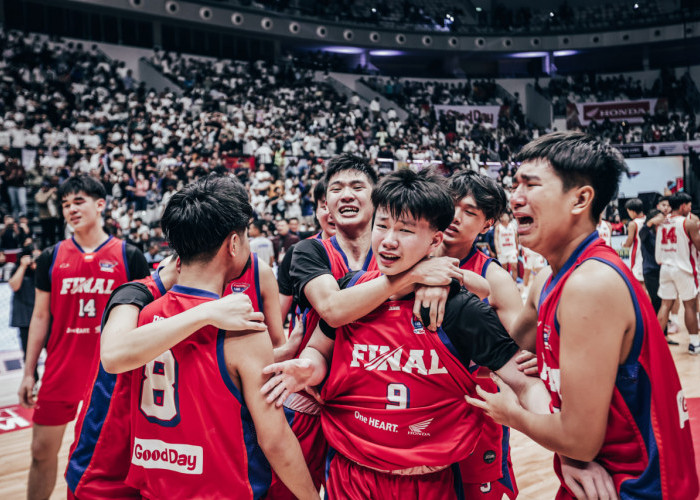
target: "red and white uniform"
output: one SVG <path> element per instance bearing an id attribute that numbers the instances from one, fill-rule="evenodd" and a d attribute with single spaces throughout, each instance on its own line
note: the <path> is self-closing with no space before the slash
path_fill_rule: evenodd
<path id="1" fill-rule="evenodd" d="M 674 300 L 679 297 L 682 301 L 692 300 L 697 294 L 698 279 L 695 258 L 694 245 L 687 232 L 686 227 L 687 218 L 677 215 L 666 218 L 663 223 L 657 230 L 656 238 L 655 255 L 657 261 L 660 265 L 659 284 L 658 296 L 665 300 Z"/>
<path id="2" fill-rule="evenodd" d="M 641 248 L 640 230 L 642 229 L 645 219 L 645 217 L 640 217 L 632 220 L 636 226 L 636 229 L 632 247 L 630 251 L 630 268 L 635 278 L 639 281 L 643 281 L 643 258 Z"/>
<path id="3" fill-rule="evenodd" d="M 610 224 L 606 220 L 601 220 L 596 229 L 598 233 L 600 238 L 609 246 L 611 246 L 612 240 L 612 233 Z"/>
<path id="4" fill-rule="evenodd" d="M 558 412 L 563 404 L 560 389 L 560 333 L 556 313 L 564 286 L 571 273 L 587 260 L 594 259 L 611 266 L 625 281 L 634 305 L 637 321 L 632 347 L 626 361 L 619 366 L 611 403 L 604 442 L 595 460 L 609 472 L 621 498 L 649 498 L 690 499 L 698 496 L 698 481 L 688 415 L 682 390 L 671 355 L 651 304 L 643 288 L 611 248 L 604 244 L 595 231 L 575 250 L 567 265 L 546 282 L 541 293 L 538 314 L 537 346 L 538 368 L 552 399 L 550 406 L 552 412 Z M 563 482 L 557 498 L 574 498 Z M 560 464 L 555 454 L 555 469 L 561 480 Z"/>
<path id="5" fill-rule="evenodd" d="M 509 427 L 502 426 L 487 418 L 483 423 L 481 435 L 472 454 L 458 464 L 465 494 L 465 498 L 492 498 L 501 500 L 505 494 L 511 500 L 517 497 L 518 491 L 510 457 L 509 438 Z M 488 267 L 495 261 L 482 252 L 474 245 L 471 251 L 460 263 L 460 268 L 466 270 L 474 272 L 485 278 Z M 487 368 L 484 376 L 474 380 L 485 390 L 492 393 L 498 392 L 498 387 L 488 376 Z M 474 377 L 478 377 L 479 366 L 472 363 L 468 370 Z M 487 304 L 489 299 L 484 299 Z"/>
<path id="6" fill-rule="evenodd" d="M 498 228 L 498 250 L 499 248 L 498 260 L 503 264 L 517 264 L 518 250 L 516 240 L 516 229 L 514 224 L 510 223 L 505 226 L 499 223 Z"/>
<path id="7" fill-rule="evenodd" d="M 533 270 L 537 270 L 541 269 L 547 265 L 546 261 L 543 256 L 526 247 L 523 247 L 524 265 L 526 269 Z"/>
<path id="8" fill-rule="evenodd" d="M 270 475 L 269 465 L 257 443 L 253 422 L 242 395 L 228 374 L 223 351 L 225 333 L 210 325 L 199 330 L 134 373 L 131 394 L 132 450 L 127 484 L 139 490 L 145 498 L 224 498 L 231 497 L 252 499 L 262 497 L 269 487 Z M 139 325 L 173 316 L 207 301 L 217 299 L 218 295 L 202 290 L 175 285 L 166 295 L 144 308 L 139 318 Z"/>
<path id="9" fill-rule="evenodd" d="M 41 386 L 38 395 L 34 421 L 39 424 L 55 425 L 59 422 L 45 422 L 42 407 L 43 403 L 64 402 L 77 407 L 92 381 L 99 354 L 99 340 L 101 316 L 111 294 L 118 286 L 128 281 L 125 242 L 110 236 L 101 246 L 91 253 L 85 253 L 73 238 L 62 241 L 56 245 L 50 270 L 51 288 L 50 310 L 52 318 L 51 331 L 47 345 L 47 358 Z M 66 422 L 74 419 L 74 412 Z"/>
<path id="10" fill-rule="evenodd" d="M 70 493 L 76 498 L 98 498 L 141 499 L 139 491 L 124 484 L 129 469 L 130 453 L 130 415 L 131 381 L 132 371 L 119 374 L 110 374 L 105 371 L 100 363 L 90 392 L 80 412 L 75 428 L 75 439 L 71 447 L 68 464 L 65 475 Z M 166 293 L 157 271 L 152 276 L 129 283 L 126 287 L 136 283 L 145 285 L 154 300 Z"/>

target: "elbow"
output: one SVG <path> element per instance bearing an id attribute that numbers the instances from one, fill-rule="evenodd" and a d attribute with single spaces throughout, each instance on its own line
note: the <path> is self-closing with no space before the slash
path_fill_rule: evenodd
<path id="1" fill-rule="evenodd" d="M 280 427 L 277 429 L 268 428 L 262 432 L 258 432 L 257 439 L 258 437 L 258 443 L 266 457 L 281 455 L 284 450 L 288 448 L 288 442 L 285 438 L 284 427 Z"/>
<path id="2" fill-rule="evenodd" d="M 342 311 L 328 303 L 326 304 L 322 304 L 316 309 L 320 317 L 332 328 L 338 328 L 346 324 L 342 315 Z"/>
<path id="3" fill-rule="evenodd" d="M 104 370 L 108 373 L 112 374 L 116 374 L 120 373 L 120 367 L 118 362 L 111 355 L 101 354 L 101 363 Z"/>
<path id="4" fill-rule="evenodd" d="M 603 444 L 604 438 L 604 432 L 598 436 L 594 436 L 590 433 L 569 433 L 568 438 L 564 444 L 562 454 L 572 459 L 584 462 L 591 462 L 597 457 Z"/>

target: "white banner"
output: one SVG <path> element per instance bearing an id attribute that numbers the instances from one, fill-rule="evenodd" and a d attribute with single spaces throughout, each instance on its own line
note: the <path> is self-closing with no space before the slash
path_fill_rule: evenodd
<path id="1" fill-rule="evenodd" d="M 500 106 L 455 105 L 435 105 L 434 108 L 437 116 L 439 117 L 441 112 L 448 114 L 454 114 L 463 119 L 471 125 L 478 123 L 490 124 L 493 128 L 497 126 L 500 109 Z"/>
<path id="2" fill-rule="evenodd" d="M 668 156 L 673 155 L 684 155 L 688 154 L 690 148 L 700 152 L 700 140 L 692 140 L 694 141 L 647 143 L 643 144 L 643 151 L 649 156 L 655 156 L 664 155 Z"/>

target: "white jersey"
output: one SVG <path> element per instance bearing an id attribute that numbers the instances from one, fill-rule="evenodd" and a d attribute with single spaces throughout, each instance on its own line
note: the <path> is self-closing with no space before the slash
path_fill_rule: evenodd
<path id="1" fill-rule="evenodd" d="M 636 226 L 636 230 L 632 248 L 630 254 L 630 267 L 636 279 L 643 282 L 643 259 L 641 249 L 640 231 L 645 221 L 645 217 L 640 217 L 633 220 Z"/>
<path id="2" fill-rule="evenodd" d="M 526 269 L 534 270 L 536 269 L 540 269 L 546 266 L 546 261 L 543 256 L 526 247 L 523 247 L 524 264 Z"/>
<path id="3" fill-rule="evenodd" d="M 511 222 L 505 227 L 499 223 L 498 230 L 498 243 L 500 250 L 502 254 L 508 254 L 517 253 L 516 238 L 516 231 L 515 226 Z"/>
<path id="4" fill-rule="evenodd" d="M 686 218 L 679 215 L 667 217 L 657 231 L 656 238 L 655 256 L 658 263 L 662 266 L 670 266 L 678 268 L 690 274 L 697 275 L 695 259 L 692 250 L 694 247 L 693 243 L 688 234 L 685 227 Z"/>
<path id="5" fill-rule="evenodd" d="M 609 223 L 603 220 L 601 220 L 600 224 L 596 228 L 600 238 L 609 246 L 611 246 L 611 238 L 612 236 L 611 227 Z"/>

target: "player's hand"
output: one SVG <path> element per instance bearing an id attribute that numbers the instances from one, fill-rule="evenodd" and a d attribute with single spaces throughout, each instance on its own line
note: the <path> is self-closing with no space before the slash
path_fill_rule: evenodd
<path id="1" fill-rule="evenodd" d="M 261 387 L 261 393 L 266 396 L 267 402 L 271 404 L 274 402 L 277 407 L 281 407 L 288 395 L 303 390 L 307 387 L 309 380 L 314 373 L 314 369 L 310 360 L 301 358 L 303 359 L 295 359 L 269 365 L 263 369 L 263 374 L 275 374 Z"/>
<path id="2" fill-rule="evenodd" d="M 582 462 L 565 457 L 560 455 L 562 476 L 566 485 L 578 500 L 610 500 L 619 498 L 613 481 L 610 475 L 601 465 L 596 462 Z"/>
<path id="3" fill-rule="evenodd" d="M 301 315 L 296 315 L 295 321 L 295 325 L 289 336 L 289 337 L 286 343 L 288 347 L 290 352 L 295 353 L 299 348 L 303 339 L 305 330 Z"/>
<path id="4" fill-rule="evenodd" d="M 413 283 L 418 283 L 429 286 L 440 286 L 449 285 L 453 278 L 462 281 L 463 275 L 459 267 L 459 260 L 455 258 L 446 257 L 426 258 L 414 266 L 409 272 Z"/>
<path id="5" fill-rule="evenodd" d="M 470 404 L 481 409 L 497 423 L 505 426 L 514 427 L 515 415 L 523 410 L 515 393 L 497 374 L 491 372 L 491 377 L 498 387 L 500 392 L 491 393 L 476 385 L 476 392 L 481 399 L 465 396 L 465 400 Z"/>
<path id="6" fill-rule="evenodd" d="M 206 314 L 210 324 L 218 328 L 226 331 L 237 332 L 264 331 L 266 327 L 263 313 L 253 311 L 252 303 L 249 297 L 243 293 L 233 293 L 214 301 L 210 301 L 205 303 L 200 306 L 206 309 Z"/>
<path id="7" fill-rule="evenodd" d="M 36 399 L 33 393 L 34 387 L 36 382 L 33 375 L 25 375 L 22 380 L 18 392 L 19 400 L 22 407 L 29 408 L 34 408 L 36 401 Z"/>
<path id="8" fill-rule="evenodd" d="M 537 359 L 536 355 L 526 350 L 522 350 L 517 356 L 515 360 L 517 364 L 518 370 L 522 371 L 525 375 L 539 377 L 539 374 L 537 366 Z"/>
<path id="9" fill-rule="evenodd" d="M 429 324 L 425 325 L 430 331 L 435 331 L 442 323 L 445 311 L 445 305 L 449 294 L 450 286 L 421 286 L 416 287 L 413 314 L 424 323 L 423 315 L 423 311 L 429 311 L 428 315 L 430 319 Z"/>
<path id="10" fill-rule="evenodd" d="M 478 274 L 468 270 L 462 270 L 462 283 L 464 288 L 476 295 L 482 300 L 488 297 L 491 293 L 491 288 L 489 283 L 485 278 Z"/>

